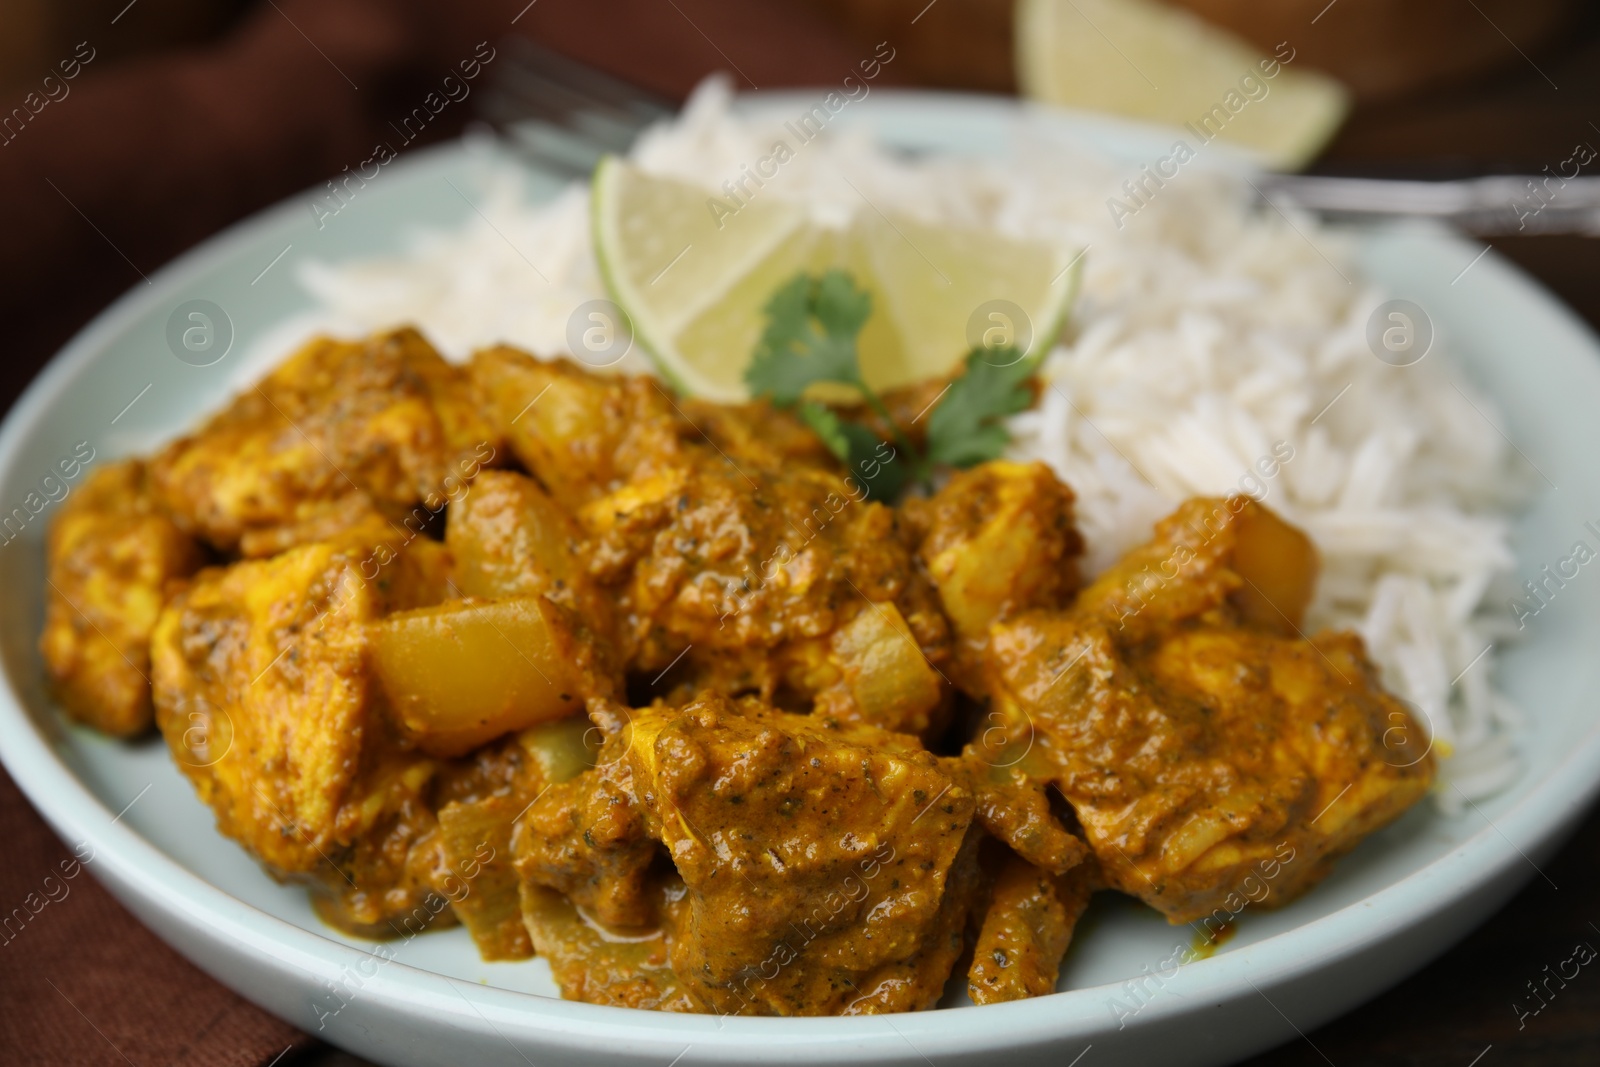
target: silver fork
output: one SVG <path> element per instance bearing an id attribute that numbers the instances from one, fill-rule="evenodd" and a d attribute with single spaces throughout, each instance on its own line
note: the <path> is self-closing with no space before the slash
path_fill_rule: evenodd
<path id="1" fill-rule="evenodd" d="M 586 177 L 605 153 L 625 153 L 641 131 L 652 123 L 677 113 L 674 104 L 630 83 L 519 37 L 503 42 L 504 57 L 497 62 L 479 113 L 513 146 L 544 167 L 570 177 Z"/>
<path id="2" fill-rule="evenodd" d="M 509 143 L 540 165 L 568 177 L 586 177 L 605 153 L 625 153 L 645 127 L 677 112 L 673 103 L 614 76 L 517 37 L 507 41 L 482 105 L 482 114 Z M 1283 200 L 1330 219 L 1413 217 L 1436 219 L 1477 235 L 1579 233 L 1600 237 L 1600 176 L 1503 175 L 1442 181 L 1417 181 L 1270 173 L 1255 178 L 1258 195 L 1274 207 Z"/>
<path id="3" fill-rule="evenodd" d="M 1600 176 L 1498 175 L 1441 181 L 1418 181 L 1271 173 L 1258 179 L 1258 193 L 1270 203 L 1276 203 L 1279 195 L 1298 206 L 1329 218 L 1424 217 L 1446 222 L 1478 236 L 1561 233 L 1600 236 Z"/>

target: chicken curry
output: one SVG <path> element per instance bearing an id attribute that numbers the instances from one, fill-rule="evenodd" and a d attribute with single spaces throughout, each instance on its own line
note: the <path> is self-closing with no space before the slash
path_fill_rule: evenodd
<path id="1" fill-rule="evenodd" d="M 1077 921 L 1094 892 L 1131 894 L 1178 924 L 1216 915 L 1264 862 L 1274 864 L 1272 907 L 1312 887 L 1342 854 L 1425 795 L 1435 774 L 1422 729 L 1382 685 L 1355 634 L 1301 631 L 1318 564 L 1308 537 L 1247 496 L 1188 500 L 1116 566 L 1083 584 L 1072 491 L 1044 465 L 994 461 L 950 474 L 939 489 L 892 506 L 874 497 L 795 415 L 763 403 L 721 407 L 678 397 L 653 378 L 600 375 L 500 347 L 451 365 L 410 329 L 355 342 L 315 340 L 206 423 L 153 456 L 107 465 L 65 503 L 48 537 L 49 607 L 40 649 L 60 704 L 79 721 L 123 738 L 157 727 L 219 826 L 278 879 L 305 884 L 323 920 L 351 934 L 385 939 L 461 923 L 487 960 L 546 958 L 565 996 L 595 1003 L 678 1011 L 799 1016 L 932 1008 L 959 974 L 978 1004 L 1053 993 Z"/>

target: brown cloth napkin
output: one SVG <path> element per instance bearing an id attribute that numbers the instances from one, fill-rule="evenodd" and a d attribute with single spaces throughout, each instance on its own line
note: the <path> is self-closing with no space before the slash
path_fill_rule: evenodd
<path id="1" fill-rule="evenodd" d="M 7 330 L 6 354 L 0 358 L 0 406 L 7 406 L 53 351 L 105 305 L 181 251 L 245 215 L 366 159 L 376 141 L 479 44 L 519 33 L 676 98 L 712 70 L 737 68 L 746 87 L 836 83 L 852 70 L 860 51 L 797 5 L 711 0 L 276 0 L 254 9 L 226 40 L 211 47 L 109 66 L 94 59 L 96 42 L 114 40 L 115 24 L 84 42 L 67 94 L 47 104 L 0 148 L 0 278 L 0 318 Z M 9 778 L 0 774 L 0 919 L 20 907 L 27 919 L 0 933 L 0 1064 L 193 1064 L 262 1067 L 312 1040 L 218 985 L 162 944 L 95 883 L 91 866 L 66 879 L 60 866 L 74 857 L 28 806 Z M 429 132 L 428 141 L 455 133 L 471 108 L 451 108 Z M 24 103 L 0 99 L 0 115 Z"/>
<path id="2" fill-rule="evenodd" d="M 0 875 L 0 1063 L 22 1065 L 127 1065 L 183 1064 L 259 1067 L 294 1045 L 309 1045 L 312 1039 L 253 1006 L 200 972 L 137 922 L 95 880 L 31 808 L 10 778 L 0 773 L 0 837 L 6 852 Z"/>
<path id="3" fill-rule="evenodd" d="M 274 0 L 259 4 L 226 39 L 206 49 L 190 49 L 109 66 L 95 47 L 113 40 L 120 27 L 108 25 L 41 75 L 30 106 L 40 110 L 16 132 L 0 132 L 0 322 L 6 323 L 6 353 L 0 360 L 0 406 L 8 406 L 43 362 L 99 310 L 192 244 L 248 214 L 362 163 L 379 140 L 398 141 L 392 128 L 482 43 L 521 34 L 671 97 L 680 97 L 712 70 L 738 70 L 741 88 L 837 84 L 865 54 L 796 0 L 454 0 Z M 419 144 L 456 134 L 475 106 L 470 96 L 464 107 L 445 108 Z M 27 83 L 0 98 L 0 118 L 26 103 Z M 877 84 L 902 81 L 901 73 L 889 66 Z M 139 19 L 141 4 L 127 10 L 121 28 Z"/>

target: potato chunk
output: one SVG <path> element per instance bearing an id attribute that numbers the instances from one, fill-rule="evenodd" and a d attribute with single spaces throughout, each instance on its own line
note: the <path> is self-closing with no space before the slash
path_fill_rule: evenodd
<path id="1" fill-rule="evenodd" d="M 595 672 L 595 647 L 572 615 L 542 596 L 529 596 L 491 602 L 465 600 L 396 613 L 371 626 L 373 662 L 399 723 L 425 753 L 440 756 L 459 755 L 499 735 L 577 713 L 586 697 L 610 693 L 608 679 Z"/>
<path id="2" fill-rule="evenodd" d="M 602 377 L 588 373 L 568 361 L 542 361 L 506 346 L 476 352 L 469 373 L 488 404 L 488 409 L 516 456 L 565 505 L 573 509 L 603 493 L 610 482 L 659 442 L 671 440 L 676 430 L 668 403 L 655 382 L 644 379 Z M 650 443 L 641 450 L 631 439 L 641 433 Z"/>
<path id="3" fill-rule="evenodd" d="M 598 635 L 610 634 L 611 606 L 599 595 L 587 571 L 582 553 L 584 535 L 573 518 L 535 480 L 514 472 L 484 471 L 450 512 L 445 539 L 455 556 L 459 591 L 470 597 L 497 598 L 542 595 L 574 612 Z"/>
<path id="4" fill-rule="evenodd" d="M 1232 568 L 1245 584 L 1231 597 L 1246 622 L 1265 627 L 1298 629 L 1313 596 L 1319 569 L 1318 555 L 1308 536 L 1263 506 L 1252 504 L 1241 509 L 1234 521 L 1235 544 Z"/>

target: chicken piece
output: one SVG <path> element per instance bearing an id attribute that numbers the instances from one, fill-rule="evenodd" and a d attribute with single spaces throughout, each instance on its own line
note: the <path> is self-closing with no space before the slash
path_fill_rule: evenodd
<path id="1" fill-rule="evenodd" d="M 1015 855 L 1001 856 L 974 946 L 968 978 L 969 997 L 980 1005 L 1055 993 L 1062 960 L 1070 944 L 1076 923 L 1084 912 L 1095 887 L 1096 873 L 1093 864 L 1083 864 L 1064 876 L 1052 875 Z"/>
<path id="2" fill-rule="evenodd" d="M 564 362 L 543 363 L 507 348 L 478 353 L 472 368 L 515 454 L 585 531 L 591 576 L 618 603 L 619 643 L 629 668 L 650 679 L 675 666 L 693 689 L 709 688 L 802 706 L 814 703 L 834 717 L 930 735 L 942 723 L 950 689 L 938 667 L 949 655 L 948 628 L 931 589 L 901 541 L 894 511 L 866 499 L 864 487 L 847 481 L 828 455 L 778 434 L 778 443 L 764 443 L 756 418 L 784 423 L 762 404 L 724 410 L 702 430 L 654 380 L 590 375 Z M 869 678 L 879 675 L 895 682 L 872 689 Z"/>
<path id="3" fill-rule="evenodd" d="M 352 491 L 325 501 L 312 503 L 297 512 L 294 518 L 282 524 L 243 530 L 236 545 L 223 550 L 229 555 L 252 559 L 271 557 L 303 544 L 338 541 L 355 544 L 374 545 L 384 542 L 394 544 L 404 541 L 409 532 L 422 533 L 421 523 L 412 530 L 403 529 L 377 509 L 370 498 L 363 493 Z"/>
<path id="4" fill-rule="evenodd" d="M 1038 762 L 1002 749 L 1006 762 L 994 762 L 984 745 L 969 744 L 960 756 L 940 762 L 967 783 L 975 796 L 977 822 L 996 840 L 985 846 L 983 867 L 987 873 L 984 901 L 974 914 L 974 953 L 968 974 L 969 996 L 979 1004 L 1053 993 L 1061 964 L 1077 921 L 1099 881 L 1098 868 L 1088 847 L 1054 815 L 1045 791 L 1049 783 L 1029 775 Z"/>
<path id="5" fill-rule="evenodd" d="M 362 577 L 363 552 L 349 546 L 315 543 L 272 558 L 203 571 L 159 616 L 151 643 L 156 718 L 179 765 L 215 813 L 220 831 L 245 845 L 277 877 L 310 882 L 324 918 L 345 929 L 383 936 L 401 933 L 395 921 L 427 924 L 446 909 L 432 887 L 441 872 L 437 828 L 427 794 L 439 764 L 407 752 L 393 739 L 367 665 L 367 626 L 385 607 L 381 586 Z"/>
<path id="6" fill-rule="evenodd" d="M 596 768 L 545 793 L 516 826 L 518 868 L 525 878 L 524 917 L 541 952 L 549 952 L 566 996 L 596 1002 L 744 1014 L 829 1014 L 914 1010 L 935 1002 L 964 944 L 963 929 L 978 886 L 972 796 L 911 737 L 865 726 L 776 711 L 754 700 L 708 695 L 680 709 L 661 703 L 637 711 L 603 701 L 591 702 L 591 716 L 609 737 Z M 661 860 L 669 857 L 677 873 L 663 873 Z"/>
<path id="7" fill-rule="evenodd" d="M 1084 546 L 1073 521 L 1073 492 L 1043 464 L 994 461 L 957 473 L 931 499 L 906 501 L 902 510 L 920 561 L 933 583 L 957 637 L 956 681 L 975 696 L 981 689 L 981 666 L 991 624 L 1030 608 L 1064 608 L 1079 586 L 1076 562 Z"/>
<path id="8" fill-rule="evenodd" d="M 670 941 L 672 968 L 690 994 L 721 1014 L 847 1014 L 921 1009 L 936 1002 L 963 944 L 962 928 L 977 884 L 972 795 L 909 736 L 774 710 L 749 697 L 737 702 L 708 694 L 681 709 L 659 704 L 636 712 L 621 736 L 648 834 L 663 842 L 687 889 L 687 908 Z"/>
<path id="9" fill-rule="evenodd" d="M 301 543 L 329 540 L 342 530 L 380 522 L 427 521 L 496 455 L 501 441 L 483 415 L 468 372 L 445 362 L 414 329 L 404 329 L 357 342 L 314 339 L 196 432 L 169 445 L 151 464 L 151 478 L 158 498 L 183 527 L 222 550 L 253 556 L 271 555 Z"/>
<path id="10" fill-rule="evenodd" d="M 677 504 L 622 512 L 629 502 L 616 501 L 617 526 L 654 531 L 619 596 L 632 622 L 632 668 L 649 676 L 680 662 L 696 688 L 755 694 L 799 708 L 815 706 L 830 716 L 931 737 L 945 724 L 950 686 L 939 665 L 948 659 L 948 629 L 930 590 L 896 537 L 894 512 L 876 503 L 853 503 L 834 474 L 764 478 L 763 492 L 752 493 L 734 471 L 712 463 L 689 474 L 676 494 Z M 590 516 L 595 527 L 605 526 L 606 517 Z"/>
<path id="11" fill-rule="evenodd" d="M 1313 579 L 1314 556 L 1305 537 L 1247 498 L 1191 501 L 1157 526 L 1156 537 L 1086 588 L 1071 612 L 1029 611 L 992 627 L 986 674 L 994 706 L 1015 737 L 1032 739 L 1028 765 L 1055 783 L 1072 806 L 1110 886 L 1142 898 L 1177 923 L 1212 915 L 1252 874 L 1271 869 L 1269 906 L 1286 902 L 1326 875 L 1333 860 L 1424 796 L 1435 773 L 1423 732 L 1401 703 L 1383 691 L 1356 635 L 1344 633 L 1293 636 Z"/>
<path id="12" fill-rule="evenodd" d="M 72 717 L 115 736 L 132 737 L 149 729 L 153 720 L 150 686 L 149 637 L 174 581 L 195 572 L 203 560 L 198 546 L 158 509 L 150 496 L 144 463 L 132 459 L 97 470 L 66 499 L 48 534 L 47 611 L 39 646 L 57 699 Z"/>

